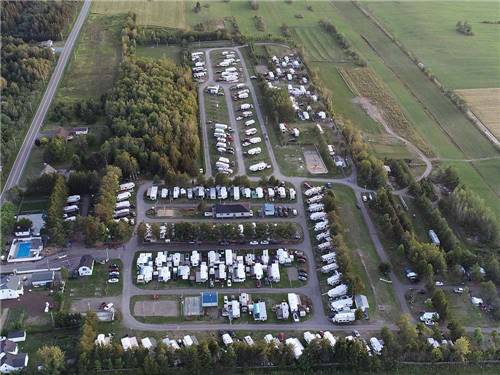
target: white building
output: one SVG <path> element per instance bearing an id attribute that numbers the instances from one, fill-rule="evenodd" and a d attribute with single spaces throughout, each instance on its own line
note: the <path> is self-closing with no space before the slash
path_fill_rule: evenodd
<path id="1" fill-rule="evenodd" d="M 15 299 L 19 298 L 20 296 L 24 294 L 24 290 L 22 282 L 20 277 L 16 275 L 10 276 L 0 276 L 0 300 Z"/>

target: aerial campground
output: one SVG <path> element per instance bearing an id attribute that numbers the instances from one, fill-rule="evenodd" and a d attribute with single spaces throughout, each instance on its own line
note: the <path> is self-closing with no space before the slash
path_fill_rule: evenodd
<path id="1" fill-rule="evenodd" d="M 82 375 L 87 374 L 405 374 L 500 374 L 500 2 L 496 0 L 375 1 L 371 0 L 1 0 L 0 5 L 1 28 L 0 269 L 0 374 Z"/>

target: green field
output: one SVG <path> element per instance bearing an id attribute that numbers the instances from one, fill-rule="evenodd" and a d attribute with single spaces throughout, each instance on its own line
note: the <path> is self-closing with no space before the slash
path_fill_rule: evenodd
<path id="1" fill-rule="evenodd" d="M 176 63 L 180 63 L 180 56 L 181 48 L 175 45 L 169 46 L 164 45 L 154 46 L 142 46 L 138 45 L 136 49 L 136 56 L 141 57 L 146 57 L 150 58 L 155 59 L 169 58 Z"/>
<path id="2" fill-rule="evenodd" d="M 395 321 L 399 314 L 399 308 L 393 292 L 392 286 L 379 280 L 380 275 L 378 269 L 380 261 L 369 235 L 368 230 L 361 214 L 355 205 L 355 197 L 353 192 L 349 187 L 340 186 L 335 186 L 334 191 L 337 199 L 340 203 L 340 216 L 345 229 L 344 235 L 348 246 L 352 250 L 353 254 L 352 258 L 354 269 L 359 276 L 363 279 L 370 305 L 371 319 L 383 318 L 391 321 Z M 379 311 L 378 306 L 384 306 L 383 311 Z M 374 289 L 369 289 L 371 285 Z"/>
<path id="3" fill-rule="evenodd" d="M 131 11 L 137 14 L 137 21 L 139 25 L 160 26 L 165 26 L 179 28 L 185 28 L 186 24 L 186 20 L 185 3 L 181 1 L 97 1 L 93 3 L 93 12 L 108 15 L 119 14 L 123 14 Z"/>
<path id="4" fill-rule="evenodd" d="M 123 19 L 121 16 L 105 16 L 91 13 L 82 29 L 82 33 L 74 51 L 56 95 L 55 103 L 62 101 L 73 102 L 85 98 L 91 98 L 98 99 L 112 87 L 116 76 L 121 58 L 120 32 Z M 93 3 L 97 5 L 102 3 Z"/>
<path id="5" fill-rule="evenodd" d="M 499 26 L 481 23 L 483 21 L 498 21 L 499 9 L 497 2 L 475 1 L 388 1 L 363 2 L 363 6 L 371 11 L 398 40 L 428 66 L 446 86 L 456 89 L 469 88 L 481 88 L 500 87 L 500 68 L 499 59 L 500 53 L 499 32 Z M 470 37 L 462 35 L 455 30 L 455 25 L 458 20 L 466 21 L 470 24 L 475 35 Z"/>

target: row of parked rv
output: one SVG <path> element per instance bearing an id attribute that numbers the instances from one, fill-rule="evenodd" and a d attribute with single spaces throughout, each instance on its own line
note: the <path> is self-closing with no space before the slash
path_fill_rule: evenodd
<path id="1" fill-rule="evenodd" d="M 351 308 L 354 303 L 353 298 L 348 295 L 348 285 L 342 283 L 342 274 L 338 272 L 339 267 L 336 261 L 336 253 L 331 242 L 331 236 L 329 228 L 329 221 L 322 202 L 324 196 L 323 192 L 325 188 L 322 186 L 312 186 L 306 183 L 304 193 L 308 207 L 309 217 L 314 224 L 315 238 L 318 243 L 317 248 L 322 253 L 321 258 L 322 263 L 321 272 L 330 276 L 327 279 L 327 284 L 333 288 L 327 291 L 327 295 L 329 299 L 329 307 L 335 314 L 332 318 L 333 323 L 343 323 L 355 321 L 355 313 Z"/>
<path id="2" fill-rule="evenodd" d="M 76 221 L 77 215 L 78 215 L 80 211 L 80 207 L 79 207 L 81 199 L 81 195 L 72 195 L 67 197 L 66 205 L 63 209 L 63 217 L 65 222 L 67 222 Z"/>
<path id="3" fill-rule="evenodd" d="M 196 51 L 198 52 L 192 52 L 191 55 L 192 64 L 193 64 L 192 70 L 193 78 L 197 80 L 202 80 L 206 77 L 207 73 L 207 69 L 205 66 L 205 53 L 200 51 Z"/>
<path id="4" fill-rule="evenodd" d="M 276 187 L 260 187 L 252 188 L 236 186 L 227 187 L 223 186 L 210 187 L 198 186 L 190 188 L 178 187 L 179 186 L 169 187 L 164 187 L 152 186 L 146 190 L 146 198 L 155 202 L 158 198 L 165 199 L 179 199 L 186 198 L 190 200 L 198 199 L 221 200 L 226 200 L 226 199 L 238 201 L 242 199 L 292 200 L 296 200 L 296 190 L 291 187 L 280 186 Z"/>
<path id="5" fill-rule="evenodd" d="M 197 283 L 209 283 L 211 288 L 217 283 L 226 284 L 229 288 L 233 283 L 244 283 L 248 277 L 256 280 L 256 287 L 260 287 L 264 281 L 267 285 L 280 282 L 280 266 L 290 266 L 295 260 L 295 254 L 283 248 L 275 250 L 263 250 L 258 254 L 250 252 L 239 256 L 237 251 L 231 249 L 206 251 L 200 252 L 195 250 L 190 253 L 170 252 L 141 252 L 137 259 L 137 283 L 148 283 L 154 280 L 165 283 L 171 280 L 187 280 Z"/>
<path id="6" fill-rule="evenodd" d="M 240 318 L 241 313 L 247 313 L 252 316 L 255 321 L 266 321 L 268 317 L 268 313 L 266 303 L 262 298 L 256 299 L 254 302 L 249 294 L 243 292 L 237 298 L 234 296 L 224 296 L 223 300 L 224 302 L 222 312 L 222 316 L 227 317 L 231 321 Z M 310 311 L 309 307 L 301 303 L 301 297 L 294 293 L 288 293 L 287 300 L 284 300 L 276 305 L 271 307 L 271 311 L 275 313 L 278 320 L 284 321 L 292 319 L 295 322 L 300 322 L 300 317 L 305 318 Z"/>
<path id="7" fill-rule="evenodd" d="M 215 145 L 216 149 L 219 154 L 226 154 L 235 155 L 235 149 L 233 144 L 234 140 L 232 134 L 234 130 L 226 124 L 220 123 L 215 123 L 213 126 L 213 136 L 215 140 Z M 234 162 L 227 157 L 219 156 L 219 159 L 215 163 L 215 167 L 218 173 L 229 174 L 233 174 L 234 172 L 232 168 L 234 166 Z"/>
<path id="8" fill-rule="evenodd" d="M 215 67 L 219 69 L 215 71 L 216 75 L 216 81 L 222 81 L 230 83 L 238 82 L 242 68 L 239 66 L 240 60 L 236 55 L 236 52 L 231 50 L 226 50 L 221 52 Z M 221 70 L 220 68 L 225 68 Z"/>
<path id="9" fill-rule="evenodd" d="M 131 203 L 130 199 L 135 188 L 135 183 L 130 182 L 119 185 L 119 192 L 116 197 L 116 204 L 115 208 L 114 217 L 115 221 L 123 220 L 133 225 L 135 220 L 132 218 L 129 219 L 129 216 L 135 216 L 135 212 L 132 210 L 136 207 Z"/>

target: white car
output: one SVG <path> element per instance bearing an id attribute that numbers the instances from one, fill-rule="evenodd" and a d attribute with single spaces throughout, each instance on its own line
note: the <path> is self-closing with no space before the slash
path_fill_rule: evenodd
<path id="1" fill-rule="evenodd" d="M 268 245 L 269 243 L 269 241 L 267 240 L 264 240 L 260 241 L 260 244 L 263 245 Z"/>
<path id="2" fill-rule="evenodd" d="M 231 279 L 228 279 L 227 282 L 227 287 L 231 287 L 232 286 L 232 282 Z"/>
<path id="3" fill-rule="evenodd" d="M 258 245 L 259 243 L 260 242 L 253 240 L 255 241 L 250 241 L 249 244 L 252 245 Z"/>
<path id="4" fill-rule="evenodd" d="M 119 279 L 117 278 L 110 278 L 112 279 L 108 279 L 108 283 L 118 283 L 119 281 Z"/>
<path id="5" fill-rule="evenodd" d="M 464 288 L 460 287 L 453 289 L 453 292 L 457 294 L 463 294 L 464 290 Z"/>
<path id="6" fill-rule="evenodd" d="M 444 283 L 440 281 L 436 281 L 435 284 L 435 286 L 444 286 Z"/>

